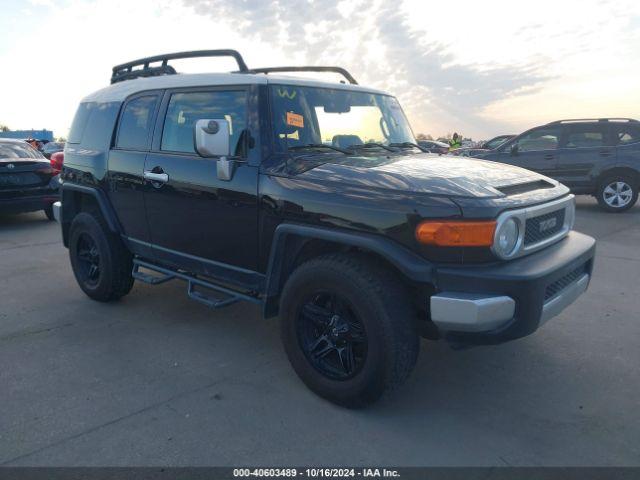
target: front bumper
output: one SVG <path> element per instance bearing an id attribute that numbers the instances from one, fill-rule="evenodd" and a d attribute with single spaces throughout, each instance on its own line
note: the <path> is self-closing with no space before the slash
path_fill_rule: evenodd
<path id="1" fill-rule="evenodd" d="M 591 276 L 595 251 L 595 240 L 588 236 L 572 231 L 561 241 L 536 253 L 514 260 L 488 266 L 440 267 L 436 269 L 435 284 L 438 292 L 430 298 L 430 311 L 431 319 L 445 337 L 459 342 L 482 343 L 499 343 L 528 335 L 572 303 L 587 289 Z"/>
<path id="2" fill-rule="evenodd" d="M 59 223 L 61 223 L 61 219 L 62 205 L 61 201 L 57 201 L 53 203 L 52 207 L 55 220 Z"/>

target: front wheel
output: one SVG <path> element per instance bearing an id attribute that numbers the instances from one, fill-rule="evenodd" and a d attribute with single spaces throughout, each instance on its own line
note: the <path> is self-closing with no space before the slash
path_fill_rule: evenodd
<path id="1" fill-rule="evenodd" d="M 288 280 L 283 292 L 281 304 L 281 334 L 287 355 L 295 371 L 307 386 L 317 394 L 335 403 L 352 408 L 363 407 L 377 400 L 383 393 L 399 386 L 409 375 L 415 364 L 419 349 L 419 337 L 415 328 L 414 315 L 409 297 L 397 278 L 392 273 L 362 257 L 343 254 L 332 254 L 313 259 L 300 266 Z"/>
<path id="2" fill-rule="evenodd" d="M 630 177 L 626 175 L 614 175 L 604 179 L 600 184 L 597 195 L 597 200 L 601 208 L 609 212 L 619 213 L 630 209 L 636 202 L 638 198 L 638 184 Z"/>

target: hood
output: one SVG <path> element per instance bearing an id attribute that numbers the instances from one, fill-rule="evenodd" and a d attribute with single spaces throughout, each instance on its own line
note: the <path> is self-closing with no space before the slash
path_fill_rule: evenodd
<path id="1" fill-rule="evenodd" d="M 514 166 L 483 160 L 445 155 L 415 154 L 413 155 L 386 157 L 350 157 L 344 161 L 338 157 L 334 163 L 325 163 L 299 174 L 298 178 L 316 181 L 333 181 L 368 188 L 389 189 L 448 196 L 484 198 L 503 197 L 517 185 L 531 184 L 533 189 L 544 188 L 544 182 L 548 183 L 547 188 L 557 186 L 557 182 L 534 172 Z"/>

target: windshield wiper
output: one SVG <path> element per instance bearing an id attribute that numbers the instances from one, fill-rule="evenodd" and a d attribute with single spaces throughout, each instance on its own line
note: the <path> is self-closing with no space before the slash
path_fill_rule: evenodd
<path id="1" fill-rule="evenodd" d="M 389 147 L 381 143 L 375 142 L 366 142 L 368 143 L 360 144 L 354 144 L 349 146 L 348 148 L 354 150 L 359 149 L 380 148 L 386 150 L 390 152 L 397 152 L 393 148 L 389 148 Z"/>
<path id="2" fill-rule="evenodd" d="M 423 152 L 427 152 L 427 149 L 426 149 L 415 143 L 409 142 L 398 142 L 394 143 L 390 143 L 389 145 L 390 147 L 407 148 L 417 148 Z"/>
<path id="3" fill-rule="evenodd" d="M 342 153 L 346 155 L 351 155 L 352 152 L 330 145 L 320 144 L 315 144 L 311 143 L 311 144 L 292 146 L 287 149 L 291 151 L 300 150 L 314 150 L 327 149 L 335 151 Z"/>

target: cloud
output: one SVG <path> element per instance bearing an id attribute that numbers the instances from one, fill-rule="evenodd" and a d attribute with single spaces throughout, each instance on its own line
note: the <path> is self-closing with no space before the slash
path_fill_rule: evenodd
<path id="1" fill-rule="evenodd" d="M 413 116 L 428 117 L 430 124 L 444 123 L 470 126 L 485 121 L 480 118 L 484 108 L 496 101 L 533 92 L 552 77 L 544 70 L 544 61 L 540 59 L 515 65 L 493 67 L 458 63 L 445 44 L 424 39 L 424 35 L 409 27 L 408 14 L 393 3 L 381 1 L 361 1 L 349 2 L 349 9 L 342 1 L 276 0 L 267 1 L 247 0 L 232 2 L 221 0 L 184 0 L 184 4 L 195 9 L 197 13 L 219 18 L 224 17 L 237 24 L 241 35 L 249 36 L 286 52 L 292 59 L 302 63 L 319 64 L 337 64 L 345 66 L 357 77 L 371 85 L 396 93 Z"/>

